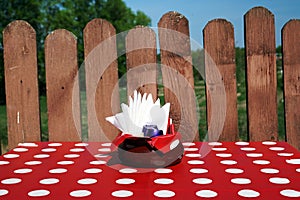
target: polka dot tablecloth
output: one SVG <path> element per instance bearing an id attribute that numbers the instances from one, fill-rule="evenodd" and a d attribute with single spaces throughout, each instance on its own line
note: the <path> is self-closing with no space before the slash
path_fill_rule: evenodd
<path id="1" fill-rule="evenodd" d="M 78 143 L 72 142 L 58 143 L 41 142 L 37 143 L 23 143 L 9 152 L 0 157 L 0 199 L 137 199 L 300 199 L 300 152 L 283 142 L 227 142 L 221 143 L 217 142 L 209 143 L 183 143 L 185 151 L 181 164 L 164 168 L 152 169 L 135 168 L 118 164 L 113 166 L 106 165 L 111 156 L 106 156 L 110 151 L 110 143 Z"/>

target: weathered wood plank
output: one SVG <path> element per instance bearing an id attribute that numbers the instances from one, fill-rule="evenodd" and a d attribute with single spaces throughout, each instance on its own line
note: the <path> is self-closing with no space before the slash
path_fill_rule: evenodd
<path id="1" fill-rule="evenodd" d="M 282 41 L 283 59 L 284 81 L 285 110 L 286 138 L 288 143 L 294 146 L 295 148 L 300 149 L 300 95 L 300 20 L 292 20 L 286 23 L 282 31 Z"/>
<path id="2" fill-rule="evenodd" d="M 49 141 L 81 141 L 80 103 L 78 77 L 77 48 L 77 41 L 75 36 L 71 33 L 64 29 L 60 29 L 54 31 L 48 35 L 45 41 L 45 62 L 46 78 L 47 98 L 48 120 Z"/>
<path id="3" fill-rule="evenodd" d="M 248 118 L 249 122 L 248 126 L 249 137 L 250 141 L 277 140 L 278 136 L 277 107 L 277 100 L 276 61 L 275 32 L 274 17 L 270 11 L 262 7 L 255 7 L 246 13 L 244 20 L 245 20 L 245 42 L 247 65 L 247 94 Z"/>
<path id="4" fill-rule="evenodd" d="M 183 141 L 188 141 L 199 140 L 198 127 L 198 122 L 196 108 L 196 100 L 194 90 L 194 82 L 192 61 L 190 44 L 188 20 L 182 15 L 176 12 L 168 12 L 162 16 L 158 24 L 159 30 L 159 38 L 161 57 L 161 66 L 163 79 L 165 102 L 171 102 L 170 115 L 175 125 L 175 129 L 180 132 L 183 138 Z"/>
<path id="5" fill-rule="evenodd" d="M 152 93 L 153 99 L 157 99 L 157 80 L 156 47 L 156 39 L 155 32 L 151 29 L 147 27 L 136 27 L 128 32 L 128 34 L 126 37 L 126 48 L 127 80 L 127 92 L 128 96 L 133 94 L 133 91 L 136 90 L 143 94 L 144 93 Z"/>
<path id="6" fill-rule="evenodd" d="M 110 141 L 115 138 L 119 131 L 104 119 L 107 117 L 116 114 L 120 109 L 119 89 L 118 82 L 117 54 L 116 45 L 115 29 L 108 21 L 101 19 L 94 19 L 87 24 L 84 30 L 84 47 L 85 61 L 86 83 L 87 109 L 88 113 L 88 123 L 89 141 Z"/>
<path id="7" fill-rule="evenodd" d="M 204 47 L 206 55 L 205 70 L 206 73 L 205 78 L 206 79 L 207 103 L 208 134 L 209 141 L 234 141 L 238 140 L 238 126 L 237 103 L 236 78 L 235 52 L 234 37 L 234 30 L 231 23 L 223 19 L 216 19 L 209 22 L 205 27 L 203 32 L 204 38 Z M 224 90 L 216 90 L 214 86 L 224 88 Z M 217 130 L 222 127 L 223 125 L 223 129 Z"/>
<path id="8" fill-rule="evenodd" d="M 4 30 L 3 34 L 4 56 L 5 80 L 7 113 L 8 135 L 8 148 L 10 149 L 16 146 L 19 142 L 30 141 L 40 141 L 40 125 L 39 102 L 38 88 L 37 67 L 36 32 L 26 21 L 17 20 L 9 24 Z"/>

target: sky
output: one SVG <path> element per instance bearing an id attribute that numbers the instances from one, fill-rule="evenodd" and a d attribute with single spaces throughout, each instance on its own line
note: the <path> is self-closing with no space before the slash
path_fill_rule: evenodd
<path id="1" fill-rule="evenodd" d="M 184 15 L 189 20 L 190 32 L 190 37 L 202 46 L 203 42 L 203 38 L 202 31 L 207 23 L 211 20 L 218 18 L 223 18 L 232 23 L 235 31 L 235 45 L 239 47 L 244 47 L 244 29 L 243 16 L 252 8 L 258 6 L 262 6 L 266 8 L 274 14 L 275 20 L 276 46 L 281 45 L 281 30 L 285 23 L 286 23 L 291 19 L 300 19 L 300 0 L 226 0 L 147 0 L 124 0 L 127 6 L 136 12 L 138 10 L 143 11 L 146 15 L 150 17 L 152 22 L 151 26 L 156 27 L 162 15 L 170 11 L 176 11 Z"/>

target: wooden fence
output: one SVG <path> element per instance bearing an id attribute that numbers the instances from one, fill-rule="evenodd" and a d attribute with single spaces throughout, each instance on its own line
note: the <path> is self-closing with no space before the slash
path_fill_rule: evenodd
<path id="1" fill-rule="evenodd" d="M 274 15 L 264 7 L 255 7 L 247 12 L 244 17 L 247 85 L 247 103 L 249 138 L 251 141 L 278 140 L 276 57 Z M 5 29 L 3 33 L 5 74 L 9 149 L 15 146 L 22 141 L 37 141 L 41 139 L 38 84 L 36 38 L 35 31 L 26 21 L 13 21 Z M 117 50 L 116 46 L 115 29 L 109 22 L 103 19 L 94 19 L 88 23 L 83 31 L 86 81 L 86 87 L 89 141 L 104 140 L 100 133 L 104 134 L 109 140 L 113 139 L 119 131 L 105 121 L 105 117 L 109 116 L 118 111 L 120 106 L 118 82 Z M 78 84 L 77 43 L 76 37 L 69 31 L 60 29 L 50 33 L 45 40 L 45 59 L 47 94 L 48 119 L 49 141 L 81 141 L 80 93 Z M 234 29 L 231 23 L 223 19 L 216 19 L 208 22 L 203 31 L 204 48 L 217 67 L 221 77 L 221 82 L 215 79 L 215 75 L 210 70 L 212 62 L 205 58 L 208 128 L 208 140 L 235 141 L 239 140 L 238 125 L 236 75 Z M 190 138 L 195 133 L 190 133 L 191 127 L 198 126 L 195 97 L 187 92 L 187 87 L 194 88 L 193 69 L 189 36 L 189 29 L 188 20 L 181 14 L 174 12 L 170 12 L 163 15 L 158 24 L 159 30 L 158 36 L 160 48 L 165 102 L 171 102 L 171 110 L 170 117 L 174 120 L 177 130 L 181 125 L 181 132 L 186 140 Z M 282 29 L 283 64 L 284 76 L 284 90 L 286 137 L 289 143 L 300 150 L 300 20 L 290 20 Z M 150 92 L 157 98 L 157 76 L 156 35 L 152 29 L 145 27 L 137 27 L 128 33 L 126 38 L 128 95 L 138 86 L 141 92 Z M 218 127 L 211 125 L 211 118 L 214 112 L 225 112 L 220 115 L 225 117 L 224 127 L 219 138 L 215 131 Z M 226 104 L 219 104 L 221 92 L 220 85 L 224 86 Z M 183 34 L 187 37 L 178 37 L 170 35 L 168 31 L 161 30 L 172 30 Z M 174 72 L 183 76 L 187 83 L 174 80 Z M 130 72 L 140 65 L 144 65 L 139 76 Z M 226 109 L 220 108 L 214 105 L 225 105 Z M 179 102 L 185 102 L 184 110 Z M 162 66 L 167 66 L 173 70 L 167 70 Z M 199 139 L 198 133 L 195 140 Z"/>

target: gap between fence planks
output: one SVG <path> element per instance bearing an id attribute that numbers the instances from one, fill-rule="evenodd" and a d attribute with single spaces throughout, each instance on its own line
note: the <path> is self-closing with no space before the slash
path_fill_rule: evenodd
<path id="1" fill-rule="evenodd" d="M 244 19 L 245 21 L 245 44 L 247 76 L 247 101 L 248 123 L 248 132 L 250 141 L 256 141 L 277 140 L 278 138 L 277 103 L 276 55 L 275 38 L 275 33 L 274 16 L 270 11 L 262 7 L 256 7 L 247 12 Z"/>
<path id="2" fill-rule="evenodd" d="M 40 141 L 41 138 L 40 133 L 39 94 L 38 93 L 37 62 L 36 39 L 35 30 L 26 22 L 21 20 L 16 20 L 11 23 L 4 29 L 3 34 L 4 58 L 6 97 L 7 114 L 8 134 L 8 148 L 10 149 L 18 145 L 19 142 L 26 141 Z"/>
<path id="3" fill-rule="evenodd" d="M 47 97 L 48 123 L 49 141 L 81 141 L 80 99 L 79 92 L 78 74 L 77 51 L 77 41 L 75 36 L 69 31 L 62 29 L 54 31 L 48 35 L 45 41 L 45 63 L 46 75 Z"/>
<path id="4" fill-rule="evenodd" d="M 223 19 L 216 19 L 209 22 L 205 27 L 203 32 L 204 38 L 205 60 L 205 68 L 206 76 L 205 74 L 207 97 L 207 110 L 208 132 L 208 137 L 209 141 L 238 141 L 238 123 L 237 108 L 236 75 L 235 55 L 234 34 L 234 30 L 231 23 Z"/>
<path id="5" fill-rule="evenodd" d="M 300 20 L 292 20 L 287 23 L 282 30 L 282 41 L 283 61 L 284 83 L 285 108 L 285 112 L 286 134 L 287 142 L 295 147 L 295 148 L 300 149 L 300 87 Z"/>

